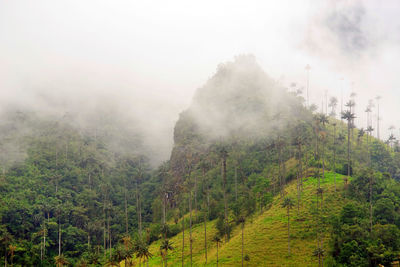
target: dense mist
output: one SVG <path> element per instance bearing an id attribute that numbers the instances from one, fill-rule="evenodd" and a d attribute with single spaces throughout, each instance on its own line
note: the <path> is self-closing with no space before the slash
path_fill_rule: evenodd
<path id="1" fill-rule="evenodd" d="M 353 91 L 357 94 L 356 109 L 359 115 L 355 122 L 359 126 L 366 126 L 365 108 L 369 100 L 381 95 L 382 136 L 387 137 L 389 125 L 400 123 L 392 114 L 398 112 L 397 101 L 400 96 L 394 88 L 400 86 L 397 73 L 399 39 L 398 32 L 399 20 L 395 11 L 399 4 L 395 1 L 385 1 L 385 5 L 371 1 L 338 1 L 323 3 L 314 3 L 310 1 L 251 2 L 225 1 L 217 3 L 210 1 L 192 4 L 179 0 L 166 3 L 157 0 L 151 3 L 134 2 L 78 1 L 59 2 L 49 1 L 13 1 L 0 4 L 0 102 L 2 110 L 18 110 L 52 116 L 55 120 L 69 113 L 74 125 L 85 128 L 93 128 L 99 118 L 105 116 L 121 124 L 121 127 L 141 136 L 148 155 L 157 163 L 169 157 L 173 141 L 173 128 L 179 114 L 189 106 L 197 88 L 202 87 L 215 72 L 218 64 L 230 61 L 237 55 L 250 52 L 257 58 L 257 62 L 279 87 L 289 87 L 294 82 L 304 93 L 307 84 L 306 63 L 311 65 L 309 86 L 310 102 L 318 105 L 320 110 L 325 100 L 325 91 L 346 103 Z M 373 118 L 376 125 L 377 113 L 376 107 L 373 111 Z"/>

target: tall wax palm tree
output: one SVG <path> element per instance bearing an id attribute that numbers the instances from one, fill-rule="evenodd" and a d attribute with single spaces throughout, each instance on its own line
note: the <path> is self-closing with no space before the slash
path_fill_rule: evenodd
<path id="1" fill-rule="evenodd" d="M 365 128 L 365 132 L 367 137 L 367 146 L 368 146 L 371 133 L 373 130 L 372 126 L 368 125 L 366 129 Z"/>
<path id="2" fill-rule="evenodd" d="M 202 159 L 199 165 L 200 168 L 202 172 L 202 193 L 204 201 L 203 202 L 203 213 L 204 233 L 204 240 L 205 258 L 205 262 L 207 265 L 207 229 L 208 209 L 208 187 L 206 179 L 206 171 L 209 167 L 205 160 L 206 159 Z"/>
<path id="3" fill-rule="evenodd" d="M 142 234 L 142 208 L 141 204 L 142 204 L 141 196 L 140 192 L 141 192 L 140 188 L 141 186 L 141 182 L 143 178 L 144 172 L 144 167 L 141 159 L 138 160 L 138 165 L 137 169 L 135 182 L 136 192 L 136 204 L 137 208 L 138 224 L 138 234 L 141 238 Z"/>
<path id="4" fill-rule="evenodd" d="M 241 226 L 241 251 L 242 267 L 243 267 L 244 259 L 244 232 L 245 218 L 244 216 L 240 216 L 237 221 Z"/>
<path id="5" fill-rule="evenodd" d="M 354 100 L 351 94 L 351 98 L 345 105 L 348 109 L 350 112 L 354 114 L 355 101 Z M 350 122 L 351 124 L 350 123 L 351 129 L 351 133 L 353 136 L 354 122 L 354 118 L 356 117 L 352 118 Z"/>
<path id="6" fill-rule="evenodd" d="M 103 196 L 102 210 L 103 214 L 103 244 L 104 258 L 106 255 L 107 246 L 106 237 L 106 215 L 107 201 L 108 189 L 109 189 L 107 184 L 103 184 L 99 186 Z"/>
<path id="7" fill-rule="evenodd" d="M 351 99 L 347 102 L 345 103 L 345 107 L 346 107 L 352 112 L 354 111 L 355 103 L 352 97 L 350 95 Z"/>
<path id="8" fill-rule="evenodd" d="M 181 196 L 181 201 L 180 201 L 182 206 L 180 210 L 181 210 L 182 222 L 182 246 L 181 257 L 181 261 L 182 267 L 184 266 L 184 259 L 185 241 L 185 206 L 186 208 L 184 201 L 185 203 L 185 194 L 186 188 L 187 187 L 183 186 Z"/>
<path id="9" fill-rule="evenodd" d="M 189 235 L 190 253 L 190 266 L 192 266 L 193 262 L 193 257 L 192 259 L 193 253 L 193 246 L 192 229 L 192 190 L 190 190 L 189 193 Z"/>
<path id="10" fill-rule="evenodd" d="M 107 213 L 107 221 L 108 235 L 109 255 L 109 259 L 111 262 L 112 254 L 112 242 L 111 227 L 110 229 L 111 224 L 110 224 L 112 209 L 113 211 L 112 203 L 110 200 L 107 207 L 108 212 Z"/>
<path id="11" fill-rule="evenodd" d="M 346 110 L 348 111 L 343 112 L 341 118 L 347 120 L 348 141 L 347 144 L 347 162 L 348 166 L 347 175 L 347 180 L 345 180 L 346 185 L 347 184 L 350 174 L 350 143 L 351 137 L 350 133 L 351 127 L 351 123 L 355 116 L 350 110 Z"/>
<path id="12" fill-rule="evenodd" d="M 358 132 L 357 138 L 357 142 L 360 146 L 362 143 L 362 138 L 364 135 L 366 131 L 363 129 L 365 128 L 361 128 Z"/>
<path id="13" fill-rule="evenodd" d="M 371 156 L 370 151 L 369 140 L 372 135 L 372 133 L 374 130 L 371 125 L 366 129 L 367 135 L 367 143 L 368 157 L 369 163 L 371 167 L 372 162 L 371 161 Z"/>
<path id="14" fill-rule="evenodd" d="M 369 103 L 366 108 L 365 111 L 367 114 L 367 127 L 371 125 L 370 120 L 373 104 L 370 99 Z"/>
<path id="15" fill-rule="evenodd" d="M 367 137 L 369 136 L 373 136 L 372 135 L 371 133 L 375 130 L 374 129 L 370 124 L 370 127 L 369 125 L 365 131 L 367 132 Z M 369 138 L 367 138 L 367 143 L 368 141 L 369 143 Z"/>
<path id="16" fill-rule="evenodd" d="M 167 267 L 168 253 L 168 251 L 172 250 L 175 248 L 172 245 L 172 244 L 168 239 L 163 241 L 160 247 L 160 251 L 162 251 L 163 255 L 164 262 L 163 266 Z"/>
<path id="17" fill-rule="evenodd" d="M 343 91 L 344 83 L 344 79 L 342 76 L 339 80 L 341 81 L 341 101 L 340 106 L 341 104 L 340 111 L 340 115 L 343 111 Z M 341 122 L 342 124 L 343 120 L 341 117 Z"/>
<path id="18" fill-rule="evenodd" d="M 318 202 L 318 196 L 322 197 L 321 198 L 321 210 L 323 206 L 323 192 L 324 192 L 323 188 L 317 188 L 317 204 Z"/>
<path id="19" fill-rule="evenodd" d="M 380 102 L 381 96 L 376 96 L 375 98 L 377 102 L 377 138 L 380 139 Z"/>
<path id="20" fill-rule="evenodd" d="M 389 149 L 393 149 L 394 141 L 395 143 L 396 137 L 392 134 L 391 133 L 388 139 Z"/>
<path id="21" fill-rule="evenodd" d="M 282 150 L 285 144 L 283 138 L 282 140 L 281 135 L 278 135 L 278 138 L 276 142 L 275 141 L 275 146 L 277 150 L 278 154 L 278 171 L 279 179 L 280 193 L 282 197 L 284 194 L 284 163 L 282 157 Z"/>
<path id="22" fill-rule="evenodd" d="M 213 240 L 216 244 L 217 248 L 217 262 L 216 260 L 217 264 L 217 267 L 218 267 L 219 261 L 219 254 L 218 256 L 219 248 L 219 244 L 222 242 L 219 236 L 215 235 L 217 236 L 214 236 Z"/>
<path id="23" fill-rule="evenodd" d="M 133 248 L 133 244 L 130 236 L 127 235 L 122 238 L 122 239 L 125 251 L 127 252 L 129 252 L 124 255 L 125 256 L 124 258 L 126 267 L 130 267 L 131 265 L 131 253 L 129 253 L 132 249 Z"/>
<path id="24" fill-rule="evenodd" d="M 317 115 L 315 115 L 313 119 L 313 126 L 315 137 L 315 145 L 314 154 L 314 158 L 318 163 L 319 161 L 319 142 L 320 124 L 320 117 Z"/>
<path id="25" fill-rule="evenodd" d="M 188 202 L 189 206 L 189 235 L 190 255 L 190 263 L 192 267 L 192 254 L 193 249 L 192 228 L 192 196 L 193 186 L 191 178 L 192 178 L 192 169 L 194 160 L 192 151 L 189 151 L 189 152 L 186 157 L 187 161 L 187 173 L 186 186 L 188 190 L 188 194 L 189 200 Z"/>
<path id="26" fill-rule="evenodd" d="M 323 125 L 324 131 L 321 132 L 322 153 L 322 159 L 323 175 L 322 177 L 324 181 L 325 175 L 325 153 L 326 135 L 327 133 L 325 129 L 326 129 L 326 124 L 329 124 L 329 119 L 325 114 L 321 114 L 319 117 L 319 120 L 322 125 Z"/>
<path id="27" fill-rule="evenodd" d="M 395 126 L 391 125 L 388 129 L 393 136 L 393 130 L 395 130 Z"/>
<path id="28" fill-rule="evenodd" d="M 323 266 L 323 263 L 321 261 L 321 260 L 323 257 L 325 253 L 325 252 L 322 248 L 318 247 L 315 251 L 314 249 L 313 256 L 318 257 L 319 267 Z M 320 264 L 322 263 L 322 265 Z"/>
<path id="29" fill-rule="evenodd" d="M 150 253 L 148 244 L 142 240 L 138 240 L 136 243 L 134 248 L 136 256 L 139 260 L 139 266 L 141 266 L 141 264 L 146 262 L 148 263 L 149 258 L 153 257 L 152 256 L 152 254 Z M 162 246 L 164 246 L 163 243 Z M 166 263 L 166 259 L 165 262 Z M 166 266 L 168 265 L 164 265 Z"/>
<path id="30" fill-rule="evenodd" d="M 332 125 L 334 127 L 333 144 L 333 151 L 334 149 L 333 154 L 334 152 L 333 159 L 333 167 L 334 175 L 334 179 L 335 193 L 337 189 L 336 180 L 336 126 L 337 126 L 336 122 L 333 122 Z"/>
<path id="31" fill-rule="evenodd" d="M 288 225 L 287 223 L 288 229 L 288 255 L 290 255 L 290 210 L 294 207 L 294 203 L 292 199 L 290 197 L 286 197 L 283 202 L 282 205 L 282 207 L 287 209 Z"/>
<path id="32" fill-rule="evenodd" d="M 353 100 L 349 100 L 349 101 L 345 103 L 345 107 L 347 107 L 350 112 L 353 112 L 353 107 L 355 106 L 355 102 Z"/>
<path id="33" fill-rule="evenodd" d="M 9 252 L 8 250 L 8 254 L 10 257 L 12 267 L 13 265 L 13 261 L 15 254 L 16 249 L 17 249 L 16 245 L 10 244 L 8 248 Z"/>
<path id="34" fill-rule="evenodd" d="M 221 168 L 223 184 L 223 189 L 224 209 L 224 218 L 225 230 L 226 230 L 227 230 L 228 224 L 228 215 L 227 202 L 226 189 L 227 183 L 226 166 L 226 162 L 228 155 L 228 153 L 225 147 L 224 146 L 220 148 L 219 153 L 221 160 L 221 164 L 222 164 Z M 226 241 L 227 243 L 228 237 L 227 231 L 226 231 L 225 232 L 225 243 Z"/>
<path id="35" fill-rule="evenodd" d="M 371 156 L 369 152 L 370 148 L 369 150 L 369 139 L 371 138 L 372 134 L 373 130 L 374 132 L 374 127 L 373 129 L 371 125 L 365 130 L 367 133 L 367 142 L 368 154 L 370 158 Z M 371 161 L 371 157 L 369 160 Z"/>
<path id="36" fill-rule="evenodd" d="M 370 169 L 368 172 L 369 184 L 369 193 L 370 211 L 370 231 L 372 234 L 373 226 L 373 208 L 372 199 L 373 195 L 372 188 L 374 181 L 373 173 Z"/>
<path id="37" fill-rule="evenodd" d="M 243 267 L 244 259 L 244 227 L 245 221 L 246 221 L 243 207 L 242 202 L 236 202 L 233 209 L 234 220 L 237 225 L 241 225 L 241 257 L 242 261 L 241 262 Z"/>
<path id="38" fill-rule="evenodd" d="M 293 143 L 297 148 L 297 162 L 298 160 L 297 169 L 297 198 L 298 204 L 297 202 L 298 210 L 299 212 L 300 204 L 300 199 L 301 195 L 300 195 L 302 184 L 302 178 L 303 174 L 302 165 L 302 146 L 304 142 L 303 137 L 301 134 L 302 133 L 297 131 L 301 129 L 294 129 L 296 130 L 294 134 L 296 135 Z"/>
<path id="39" fill-rule="evenodd" d="M 159 169 L 158 176 L 159 177 L 160 177 L 162 184 L 162 188 L 160 194 L 160 196 L 162 200 L 162 224 L 166 224 L 167 207 L 168 197 L 168 188 L 167 190 L 168 185 L 169 175 L 168 170 L 169 166 L 165 163 L 163 163 Z"/>
<path id="40" fill-rule="evenodd" d="M 68 260 L 65 258 L 63 254 L 60 255 L 55 257 L 54 260 L 55 258 L 55 263 L 57 267 L 63 267 L 65 265 L 69 264 Z"/>
<path id="41" fill-rule="evenodd" d="M 336 108 L 338 103 L 338 99 L 335 97 L 331 97 L 329 102 L 329 106 L 331 109 L 330 116 L 335 117 L 336 115 Z"/>
<path id="42" fill-rule="evenodd" d="M 170 232 L 170 230 L 168 224 L 164 223 L 166 224 L 162 224 L 161 227 L 160 231 L 162 235 L 162 237 L 165 241 L 166 240 L 168 235 Z"/>

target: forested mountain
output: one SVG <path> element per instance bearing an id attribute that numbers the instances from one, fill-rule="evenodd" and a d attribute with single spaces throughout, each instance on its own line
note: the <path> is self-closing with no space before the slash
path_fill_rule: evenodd
<path id="1" fill-rule="evenodd" d="M 130 267 L 145 262 L 151 266 L 213 266 L 217 264 L 224 266 L 294 266 L 320 265 L 343 266 L 373 266 L 395 262 L 400 252 L 400 183 L 400 149 L 394 138 L 386 143 L 371 136 L 372 130 L 356 129 L 352 104 L 337 118 L 334 104 L 331 112 L 318 113 L 313 105 L 307 106 L 300 90 L 285 88 L 266 75 L 252 56 L 239 56 L 234 61 L 221 64 L 214 75 L 197 91 L 189 108 L 181 113 L 174 129 L 174 144 L 170 159 L 156 167 L 152 165 L 141 135 L 127 124 L 107 112 L 98 114 L 96 124 L 76 123 L 76 119 L 68 114 L 61 119 L 32 112 L 11 110 L 5 113 L 0 128 L 1 159 L 0 208 L 0 256 L 4 263 L 16 266 L 114 266 L 120 263 Z"/>

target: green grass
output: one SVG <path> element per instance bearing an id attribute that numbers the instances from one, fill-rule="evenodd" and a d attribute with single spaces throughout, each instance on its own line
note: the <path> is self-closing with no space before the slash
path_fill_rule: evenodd
<path id="1" fill-rule="evenodd" d="M 288 184 L 285 190 L 286 194 L 294 199 L 296 203 L 295 207 L 291 210 L 291 256 L 288 255 L 287 228 L 287 210 L 281 207 L 282 199 L 279 195 L 275 197 L 269 209 L 255 215 L 247 220 L 244 230 L 244 254 L 249 256 L 250 261 L 245 262 L 245 266 L 317 266 L 318 262 L 312 255 L 317 246 L 316 228 L 317 224 L 316 206 L 317 200 L 317 179 L 313 177 L 304 178 L 299 211 L 297 205 L 297 184 L 296 179 Z M 193 225 L 193 266 L 216 266 L 216 244 L 211 241 L 216 232 L 215 227 L 215 220 L 207 223 L 208 261 L 205 265 L 204 246 L 204 224 Z M 334 173 L 326 172 L 324 180 L 321 177 L 321 186 L 324 190 L 323 197 L 323 215 L 337 214 L 344 201 L 341 191 L 344 185 L 343 179 L 345 176 L 336 173 L 337 192 L 334 191 Z M 219 266 L 241 266 L 241 234 L 240 227 L 235 227 L 230 240 L 219 247 Z M 168 254 L 168 266 L 181 266 L 182 246 L 182 233 L 170 239 L 175 249 Z M 149 262 L 149 266 L 162 266 L 159 249 L 160 240 L 151 245 L 150 250 L 153 256 Z M 189 232 L 186 228 L 185 237 L 184 266 L 190 266 Z M 330 229 L 325 226 L 324 231 L 324 245 L 328 245 Z"/>

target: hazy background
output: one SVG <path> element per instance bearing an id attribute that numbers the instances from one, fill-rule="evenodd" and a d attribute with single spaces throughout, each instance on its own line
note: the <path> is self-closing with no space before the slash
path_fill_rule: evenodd
<path id="1" fill-rule="evenodd" d="M 115 112 L 131 119 L 146 138 L 147 143 L 158 160 L 166 159 L 169 155 L 172 144 L 173 127 L 181 111 L 188 107 L 196 88 L 201 87 L 215 71 L 218 64 L 232 59 L 235 55 L 252 52 L 267 73 L 286 87 L 294 81 L 302 87 L 306 84 L 305 64 L 310 64 L 310 101 L 320 106 L 325 89 L 340 99 L 342 89 L 345 101 L 353 89 L 357 94 L 358 126 L 364 125 L 366 120 L 364 112 L 368 99 L 381 95 L 382 139 L 387 137 L 389 124 L 400 127 L 400 52 L 400 1 L 373 1 L 231 1 L 106 1 L 96 0 L 40 1 L 4 1 L 0 2 L 0 109 L 12 106 L 29 108 L 54 114 L 72 112 L 85 114 L 97 108 L 107 107 Z"/>

